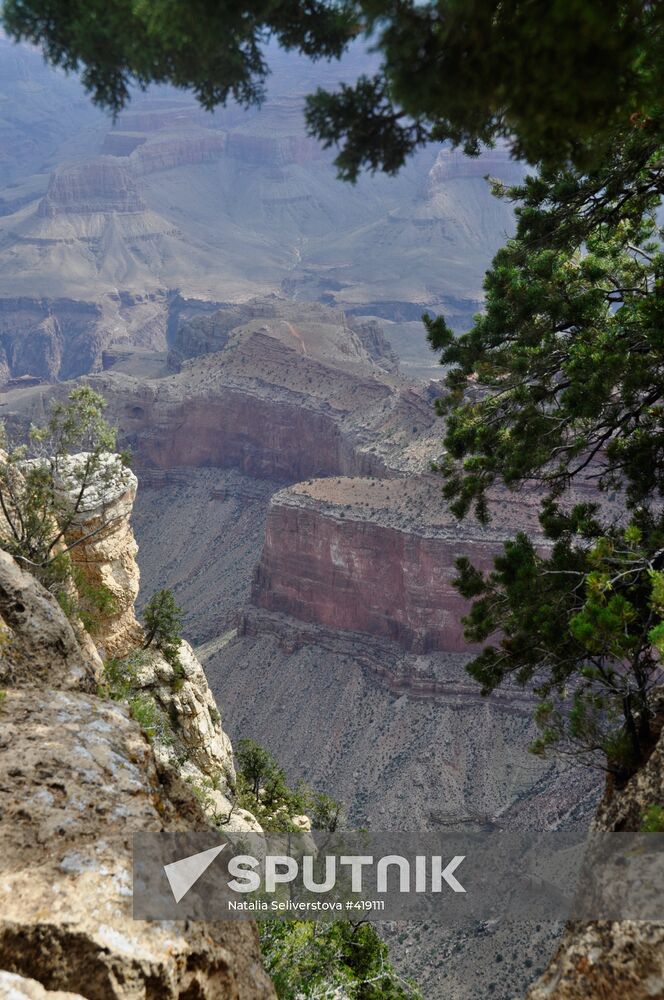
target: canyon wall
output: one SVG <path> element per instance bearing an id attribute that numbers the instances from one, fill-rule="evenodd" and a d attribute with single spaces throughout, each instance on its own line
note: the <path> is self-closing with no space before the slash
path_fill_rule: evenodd
<path id="1" fill-rule="evenodd" d="M 46 218 L 53 218 L 60 213 L 79 214 L 114 212 L 122 213 L 143 211 L 145 206 L 139 193 L 133 171 L 113 157 L 101 157 L 89 162 L 60 168 L 51 177 L 48 189 L 37 210 L 37 215 Z"/>
<path id="2" fill-rule="evenodd" d="M 234 468 L 252 476 L 286 482 L 311 476 L 330 475 L 338 473 L 385 473 L 383 462 L 369 454 L 358 454 L 343 436 L 337 423 L 331 415 L 291 401 L 269 400 L 230 388 L 210 399 L 154 400 L 140 393 L 129 399 L 120 423 L 124 439 L 131 446 L 139 466 L 150 469 L 167 469 L 184 466 Z"/>
<path id="3" fill-rule="evenodd" d="M 70 299 L 48 299 L 24 297 L 0 298 L 0 385 L 11 377 L 34 376 L 49 380 L 61 377 L 73 377 L 90 370 L 94 365 L 102 338 L 98 328 L 103 314 L 101 306 L 97 303 Z"/>
<path id="4" fill-rule="evenodd" d="M 469 605 L 454 588 L 455 560 L 464 555 L 480 568 L 488 569 L 504 538 L 509 537 L 505 515 L 487 529 L 471 521 L 460 524 L 442 506 L 439 483 L 433 478 L 422 477 L 414 480 L 341 478 L 302 483 L 277 493 L 270 504 L 264 546 L 252 586 L 252 601 L 256 606 L 305 621 L 390 639 L 409 652 L 424 653 L 432 651 L 469 652 L 461 620 Z M 506 518 L 517 509 L 504 499 Z"/>

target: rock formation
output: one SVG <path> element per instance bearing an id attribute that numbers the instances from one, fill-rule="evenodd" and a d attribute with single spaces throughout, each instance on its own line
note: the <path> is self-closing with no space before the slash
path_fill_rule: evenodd
<path id="1" fill-rule="evenodd" d="M 231 746 L 201 667 L 188 644 L 183 641 L 175 665 L 154 648 L 131 654 L 126 668 L 131 698 L 151 700 L 168 724 L 168 734 L 152 733 L 150 742 L 125 704 L 99 696 L 98 689 L 114 695 L 112 674 L 100 672 L 100 660 L 81 645 L 57 601 L 0 548 L 0 670 L 4 689 L 1 701 L 0 772 L 3 800 L 0 841 L 3 863 L 3 912 L 0 921 L 0 990 L 4 995 L 30 998 L 83 996 L 88 1000 L 135 1000 L 138 996 L 233 998 L 273 997 L 273 991 L 261 965 L 255 928 L 250 924 L 142 923 L 131 920 L 131 840 L 133 832 L 209 828 L 212 820 L 230 830 L 261 829 L 250 814 L 232 807 L 234 775 Z M 133 610 L 138 574 L 134 561 L 136 546 L 129 523 L 136 478 L 109 456 L 115 476 L 100 474 L 92 485 L 72 534 L 102 529 L 73 550 L 89 580 L 113 585 L 118 598 L 127 589 L 118 614 L 99 621 L 99 648 L 125 654 L 141 635 Z"/>
<path id="2" fill-rule="evenodd" d="M 486 528 L 472 522 L 461 526 L 440 503 L 440 484 L 436 479 L 424 477 L 408 479 L 327 478 L 301 483 L 276 493 L 271 500 L 263 551 L 254 578 L 251 601 L 258 606 L 330 628 L 345 629 L 391 639 L 405 649 L 419 654 L 437 650 L 468 652 L 461 619 L 468 607 L 453 586 L 456 557 L 469 556 L 475 564 L 488 568 L 502 541 L 510 535 L 510 524 L 528 517 L 527 503 L 504 497 L 498 517 Z"/>
<path id="3" fill-rule="evenodd" d="M 556 954 L 542 977 L 529 992 L 526 1000 L 580 1000 L 619 997 L 623 1000 L 649 1000 L 664 997 L 664 923 L 652 923 L 645 921 L 603 921 L 584 924 L 573 924 L 568 928 Z M 644 814 L 649 807 L 664 804 L 664 727 L 657 744 L 646 762 L 621 790 L 609 783 L 593 824 L 594 829 L 601 832 L 637 832 L 642 829 Z M 656 719 L 656 725 L 662 727 L 664 720 L 664 692 L 662 692 L 660 713 Z"/>
<path id="4" fill-rule="evenodd" d="M 297 305 L 276 297 L 185 322 L 172 351 L 172 366 L 182 370 L 164 378 L 142 379 L 111 371 L 92 376 L 90 382 L 109 401 L 109 415 L 133 453 L 138 469 L 170 469 L 180 467 L 238 468 L 256 477 L 290 483 L 317 475 L 394 475 L 423 468 L 439 450 L 439 432 L 426 390 L 395 372 L 392 358 L 386 346 L 337 311 L 317 304 Z M 38 387 L 11 398 L 15 419 L 41 419 L 42 406 L 50 397 L 66 395 L 66 387 Z"/>
<path id="5" fill-rule="evenodd" d="M 168 308 L 147 312 L 138 300 L 121 311 L 113 309 L 113 296 L 159 295 L 165 302 L 179 293 L 204 305 L 243 302 L 253 295 L 284 291 L 296 298 L 329 302 L 359 314 L 418 320 L 425 307 L 468 318 L 481 298 L 481 276 L 511 221 L 510 206 L 494 205 L 480 173 L 493 172 L 497 153 L 456 163 L 451 179 L 434 166 L 437 150 L 428 147 L 401 179 L 361 179 L 355 187 L 335 184 L 331 153 L 305 133 L 302 111 L 303 94 L 320 83 L 324 67 L 311 68 L 289 57 L 275 70 L 261 115 L 237 107 L 207 115 L 190 99 L 174 92 L 133 96 L 132 106 L 111 130 L 76 87 L 40 65 L 27 50 L 20 52 L 1 41 L 3 57 L 0 84 L 7 114 L 0 125 L 5 140 L 0 151 L 0 308 L 6 311 L 11 331 L 25 319 L 18 297 L 47 305 L 48 316 L 31 325 L 30 336 L 10 336 L 11 350 L 0 344 L 0 375 L 12 379 L 26 374 L 53 380 L 99 370 L 102 350 L 117 342 L 163 351 L 170 333 Z M 100 309 L 99 323 L 90 318 L 84 330 L 75 331 L 57 304 L 63 299 Z M 423 336 L 420 354 L 427 354 Z"/>
<path id="6" fill-rule="evenodd" d="M 74 628 L 64 616 L 55 598 L 50 594 L 6 552 L 0 548 L 0 683 L 23 687 L 58 687 L 63 689 L 94 690 L 100 679 L 100 662 L 95 658 L 88 656 L 77 640 Z"/>
<path id="7" fill-rule="evenodd" d="M 74 520 L 66 532 L 65 541 L 70 546 L 73 563 L 79 569 L 88 585 L 93 588 L 104 587 L 111 597 L 113 605 L 98 618 L 98 645 L 103 656 L 125 656 L 140 643 L 142 633 L 135 617 L 134 605 L 139 589 L 139 572 L 135 557 L 138 549 L 129 521 L 138 483 L 136 477 L 129 469 L 112 459 L 96 472 L 95 481 L 88 488 Z M 74 457 L 72 465 L 81 465 L 85 460 L 85 455 Z"/>
<path id="8" fill-rule="evenodd" d="M 204 793 L 206 808 L 210 816 L 219 819 L 228 830 L 260 829 L 252 815 L 232 804 L 235 779 L 232 746 L 221 725 L 221 719 L 202 668 L 188 643 L 181 641 L 177 662 L 171 661 L 155 648 L 143 649 L 143 631 L 135 616 L 135 602 L 139 589 L 139 571 L 136 561 L 137 547 L 130 521 L 137 488 L 137 477 L 114 456 L 108 456 L 89 483 L 75 518 L 65 537 L 74 564 L 90 588 L 105 587 L 112 597 L 111 610 L 95 613 L 94 639 L 103 659 L 128 660 L 133 695 L 151 698 L 168 724 L 165 734 L 157 732 L 153 738 L 154 750 L 163 766 L 177 766 L 182 777 Z M 72 457 L 62 471 L 61 489 L 69 493 L 73 490 L 71 477 L 86 459 L 85 453 Z"/>
<path id="9" fill-rule="evenodd" d="M 0 920 L 0 969 L 37 980 L 45 989 L 81 993 L 89 1000 L 129 1000 L 150 994 L 168 1000 L 189 995 L 222 998 L 262 998 L 274 995 L 261 966 L 255 929 L 244 923 L 199 925 L 132 921 L 131 916 L 131 839 L 133 832 L 207 828 L 207 819 L 195 797 L 174 775 L 160 775 L 152 749 L 139 728 L 122 707 L 80 692 L 45 689 L 33 690 L 9 689 L 3 702 L 0 771 L 5 806 L 0 831 L 3 865 L 3 911 Z"/>
<path id="10" fill-rule="evenodd" d="M 125 213 L 140 212 L 146 209 L 137 188 L 133 171 L 129 169 L 116 158 L 104 157 L 87 163 L 59 169 L 51 177 L 48 189 L 37 210 L 38 215 L 45 218 L 52 218 L 61 213 L 80 215 L 111 212 Z"/>
<path id="11" fill-rule="evenodd" d="M 261 965 L 255 928 L 248 924 L 181 925 L 131 920 L 131 836 L 138 830 L 206 829 L 210 821 L 186 780 L 155 751 L 125 707 L 85 691 L 94 667 L 89 663 L 78 679 L 62 667 L 75 652 L 75 639 L 61 610 L 33 579 L 30 586 L 20 583 L 21 572 L 5 553 L 0 553 L 0 615 L 28 661 L 29 671 L 4 678 L 9 685 L 1 704 L 0 773 L 4 806 L 0 830 L 3 864 L 3 909 L 0 928 L 0 989 L 15 989 L 14 995 L 34 998 L 80 994 L 88 1000 L 130 1000 L 148 994 L 175 1000 L 186 995 L 225 998 L 272 997 L 273 992 Z M 184 665 L 191 691 L 181 696 L 183 708 L 194 687 L 192 679 L 201 668 L 189 662 Z M 189 717 L 183 724 L 197 740 L 204 727 Z M 230 755 L 230 744 L 216 731 L 215 741 Z M 30 615 L 17 606 L 20 597 Z M 79 648 L 78 661 L 86 657 Z"/>

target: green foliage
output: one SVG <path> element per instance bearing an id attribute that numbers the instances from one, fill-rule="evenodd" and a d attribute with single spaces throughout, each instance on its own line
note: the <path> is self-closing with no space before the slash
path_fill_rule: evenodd
<path id="1" fill-rule="evenodd" d="M 333 833 L 344 826 L 346 819 L 344 805 L 323 792 L 311 792 L 307 810 L 311 818 L 313 830 Z"/>
<path id="2" fill-rule="evenodd" d="M 145 661 L 145 656 L 141 651 L 137 651 L 125 657 L 111 657 L 104 662 L 104 679 L 99 691 L 100 696 L 119 701 L 129 701 L 139 690 L 138 674 Z"/>
<path id="3" fill-rule="evenodd" d="M 342 146 L 337 161 L 341 176 L 354 179 L 363 167 L 395 172 L 416 147 L 428 141 L 449 142 L 475 154 L 481 144 L 506 139 L 517 156 L 536 162 L 588 164 L 601 162 L 612 146 L 611 135 L 621 126 L 656 135 L 661 129 L 664 70 L 664 15 L 661 5 L 634 0 L 539 0 L 530 4 L 476 0 L 470 7 L 455 0 L 392 3 L 387 0 L 249 0 L 241 5 L 209 1 L 153 0 L 149 3 L 126 0 L 4 0 L 3 24 L 10 37 L 40 45 L 48 62 L 80 73 L 94 100 L 116 112 L 128 101 L 130 86 L 158 82 L 191 89 L 206 109 L 234 99 L 247 106 L 261 101 L 268 72 L 266 42 L 270 39 L 315 59 L 339 57 L 355 38 L 361 38 L 381 57 L 375 72 L 331 93 L 319 90 L 308 99 L 308 128 L 326 144 Z"/>
<path id="4" fill-rule="evenodd" d="M 8 530 L 3 545 L 11 554 L 55 593 L 59 593 L 71 576 L 71 563 L 66 553 L 85 539 L 79 537 L 69 543 L 67 536 L 88 501 L 92 487 L 101 488 L 117 475 L 120 463 L 110 456 L 115 447 L 115 432 L 104 419 L 103 413 L 106 403 L 101 396 L 85 385 L 71 391 L 66 403 L 52 402 L 48 421 L 44 427 L 32 426 L 27 445 L 4 441 L 8 451 L 7 461 L 0 463 L 0 507 Z M 95 601 L 102 601 L 102 594 L 96 594 Z M 73 461 L 74 454 L 82 456 Z"/>
<path id="5" fill-rule="evenodd" d="M 68 569 L 66 579 L 70 580 L 73 586 L 65 587 L 57 593 L 58 602 L 69 619 L 78 619 L 89 633 L 94 636 L 99 631 L 101 620 L 113 615 L 117 609 L 117 600 L 111 590 L 103 584 L 90 584 L 81 568 L 75 565 L 67 558 Z"/>
<path id="6" fill-rule="evenodd" d="M 81 70 L 83 83 L 96 102 L 118 112 L 128 99 L 131 84 L 145 88 L 150 82 L 170 83 L 179 88 L 191 88 L 206 110 L 232 99 L 245 106 L 262 101 L 267 73 L 265 43 L 272 36 L 285 48 L 298 50 L 314 58 L 338 56 L 355 30 L 352 22 L 353 4 L 310 0 L 306 4 L 291 0 L 266 3 L 259 0 L 242 4 L 218 3 L 202 0 L 194 6 L 186 0 L 152 0 L 148 3 L 129 0 L 88 0 L 84 3 L 67 0 L 6 0 L 3 9 L 3 25 L 12 37 L 40 44 L 48 61 L 67 70 Z"/>
<path id="7" fill-rule="evenodd" d="M 296 829 L 291 822 L 291 816 L 303 814 L 310 801 L 310 793 L 302 784 L 291 789 L 287 783 L 285 773 L 271 754 L 253 740 L 243 739 L 238 742 L 236 754 L 238 764 L 237 779 L 237 797 L 238 805 L 252 812 L 257 818 L 263 827 L 271 832 L 284 832 Z"/>
<path id="8" fill-rule="evenodd" d="M 540 699 L 535 718 L 542 733 L 532 748 L 539 754 L 553 747 L 585 757 L 591 763 L 603 763 L 618 776 L 627 777 L 648 753 L 652 745 L 650 692 L 660 676 L 659 657 L 653 646 L 653 633 L 660 634 L 661 578 L 651 565 L 651 554 L 664 545 L 664 518 L 654 519 L 641 510 L 628 530 L 601 524 L 586 505 L 578 505 L 567 513 L 552 502 L 546 505 L 543 517 L 555 539 L 550 550 L 541 550 L 523 533 L 504 545 L 504 553 L 495 559 L 493 572 L 482 574 L 465 559 L 458 560 L 457 586 L 463 595 L 475 601 L 465 621 L 467 638 L 477 642 L 491 641 L 467 668 L 486 694 L 508 680 L 531 687 Z"/>
<path id="9" fill-rule="evenodd" d="M 148 694 L 142 693 L 133 696 L 128 703 L 132 717 L 137 721 L 151 742 L 156 739 L 165 744 L 172 742 L 172 732 L 167 718 L 161 710 L 152 696 Z"/>
<path id="10" fill-rule="evenodd" d="M 499 496 L 494 487 L 539 488 L 541 529 L 550 547 L 546 549 L 521 535 L 507 544 L 492 573 L 483 574 L 461 561 L 458 587 L 475 602 L 466 622 L 468 638 L 489 644 L 469 668 L 487 692 L 509 679 L 532 687 L 541 696 L 539 753 L 553 746 L 601 760 L 620 778 L 629 775 L 651 750 L 651 690 L 661 679 L 660 654 L 664 646 L 664 520 L 659 499 L 664 492 L 664 282 L 664 257 L 656 213 L 664 187 L 664 156 L 657 136 L 647 127 L 614 132 L 611 150 L 600 166 L 588 170 L 544 168 L 520 186 L 501 193 L 516 201 L 518 233 L 496 256 L 485 282 L 488 305 L 469 332 L 455 340 L 443 319 L 426 318 L 430 341 L 450 368 L 439 410 L 447 417 L 444 493 L 460 518 L 472 510 L 485 522 Z M 569 492 L 570 484 L 589 487 L 596 502 L 575 503 Z"/>
<path id="11" fill-rule="evenodd" d="M 264 964 L 273 981 L 280 1000 L 295 1000 L 325 996 L 341 996 L 354 1000 L 419 1000 L 420 994 L 412 984 L 400 978 L 389 962 L 387 947 L 371 924 L 340 921 L 319 924 L 311 921 L 276 921 L 260 921 L 259 926 Z"/>
<path id="12" fill-rule="evenodd" d="M 652 804 L 643 812 L 641 829 L 643 832 L 664 833 L 664 808 L 656 804 Z"/>
<path id="13" fill-rule="evenodd" d="M 163 589 L 154 594 L 147 604 L 143 613 L 145 636 L 143 648 L 147 650 L 153 643 L 158 648 L 165 658 L 175 669 L 174 681 L 184 678 L 184 673 L 179 659 L 182 625 L 181 609 L 176 603 L 171 590 Z"/>
<path id="14" fill-rule="evenodd" d="M 285 773 L 272 754 L 251 739 L 241 739 L 236 746 L 237 767 L 237 788 L 238 804 L 253 813 L 264 827 L 272 832 L 289 831 L 296 829 L 289 819 L 293 816 L 305 814 L 309 816 L 314 830 L 334 832 L 342 827 L 345 819 L 344 806 L 325 793 L 315 792 L 302 782 L 293 787 L 288 786 Z"/>

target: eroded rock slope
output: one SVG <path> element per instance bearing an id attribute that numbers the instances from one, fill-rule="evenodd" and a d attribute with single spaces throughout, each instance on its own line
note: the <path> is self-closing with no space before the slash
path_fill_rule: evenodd
<path id="1" fill-rule="evenodd" d="M 201 997 L 239 1000 L 274 996 L 272 986 L 262 968 L 255 926 L 246 923 L 184 924 L 133 921 L 131 915 L 131 844 L 133 832 L 204 829 L 222 812 L 235 813 L 228 829 L 257 829 L 256 821 L 225 798 L 234 781 L 232 749 L 200 665 L 188 644 L 182 643 L 178 675 L 160 653 L 148 649 L 135 680 L 137 695 L 148 695 L 170 720 L 170 740 L 149 739 L 124 704 L 98 695 L 110 679 L 102 673 L 100 659 L 81 646 L 57 602 L 0 548 L 0 654 L 4 690 L 0 708 L 0 783 L 3 807 L 0 822 L 3 906 L 0 921 L 0 986 L 5 995 L 31 998 L 80 996 L 88 1000 Z M 112 552 L 106 535 L 95 549 L 95 560 L 81 560 L 78 565 L 96 580 L 104 557 L 126 569 L 136 550 L 128 523 L 133 484 L 114 490 L 106 505 L 121 513 L 123 531 L 114 530 Z M 138 628 L 131 599 L 123 609 L 123 628 L 118 630 L 116 621 L 107 622 L 116 652 L 131 643 Z M 199 782 L 210 781 L 210 796 L 201 797 Z"/>

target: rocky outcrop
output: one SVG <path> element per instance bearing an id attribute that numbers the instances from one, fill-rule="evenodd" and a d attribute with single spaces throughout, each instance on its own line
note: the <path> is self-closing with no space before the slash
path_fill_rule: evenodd
<path id="1" fill-rule="evenodd" d="M 145 383 L 113 373 L 96 376 L 90 381 L 109 401 L 109 412 L 141 469 L 200 467 L 234 468 L 253 476 L 287 483 L 314 476 L 337 475 L 391 475 L 402 469 L 423 469 L 440 449 L 435 417 L 424 390 L 414 386 L 394 371 L 388 348 L 373 328 L 358 331 L 337 311 L 315 304 L 300 308 L 276 298 L 193 318 L 180 326 L 170 358 L 178 374 Z"/>
<path id="2" fill-rule="evenodd" d="M 195 797 L 174 776 L 162 778 L 149 743 L 123 707 L 77 692 L 48 689 L 27 691 L 9 690 L 1 708 L 0 771 L 4 807 L 0 830 L 2 855 L 3 911 L 0 920 L 0 969 L 36 980 L 47 990 L 81 993 L 89 1000 L 132 1000 L 149 995 L 165 1000 L 192 996 L 241 1000 L 274 996 L 261 965 L 255 928 L 245 923 L 184 924 L 134 921 L 131 916 L 131 840 L 133 832 L 207 828 L 207 819 Z"/>
<path id="3" fill-rule="evenodd" d="M 523 524 L 528 512 L 525 504 L 503 502 L 501 515 L 486 529 L 472 522 L 460 526 L 441 503 L 439 482 L 431 478 L 410 479 L 328 479 L 298 484 L 275 495 L 270 506 L 264 547 L 254 580 L 252 599 L 257 606 L 321 625 L 363 632 L 393 640 L 406 650 L 422 653 L 437 650 L 468 652 L 461 619 L 468 607 L 453 585 L 456 557 L 466 555 L 478 566 L 488 568 L 503 539 L 509 537 L 511 517 L 518 516 Z"/>
<path id="4" fill-rule="evenodd" d="M 137 479 L 133 473 L 112 457 L 97 472 L 65 537 L 74 564 L 82 574 L 87 585 L 95 591 L 102 587 L 111 599 L 110 606 L 96 613 L 96 630 L 100 652 L 105 656 L 125 656 L 141 642 L 142 631 L 136 620 L 134 605 L 138 594 L 140 576 L 136 559 L 138 548 L 129 522 L 137 487 Z M 85 455 L 75 456 L 72 464 L 79 468 L 85 461 Z"/>
<path id="5" fill-rule="evenodd" d="M 529 992 L 526 1000 L 586 1000 L 619 997 L 623 1000 L 654 1000 L 664 997 L 664 923 L 650 923 L 646 921 L 603 921 L 568 927 L 559 949 L 542 977 Z M 642 829 L 644 814 L 649 807 L 664 804 L 664 728 L 649 758 L 622 789 L 616 789 L 609 783 L 594 822 L 594 829 L 604 832 L 637 831 Z M 662 693 L 656 725 L 661 726 L 664 721 L 664 691 Z"/>
<path id="6" fill-rule="evenodd" d="M 42 587 L 31 574 L 21 568 L 8 553 L 0 549 L 0 684 L 24 687 L 43 687 L 47 685 L 65 689 L 94 690 L 100 678 L 100 662 L 86 654 L 79 644 L 73 627 L 63 614 L 55 598 Z"/>
<path id="7" fill-rule="evenodd" d="M 173 770 L 198 794 L 203 810 L 210 820 L 225 831 L 260 831 L 261 827 L 253 815 L 235 803 L 235 775 L 232 744 L 222 728 L 221 717 L 202 668 L 189 643 L 181 642 L 177 667 L 156 650 L 149 650 L 137 656 L 133 669 L 133 696 L 146 696 L 155 702 L 163 723 L 159 725 L 153 739 L 154 753 L 161 767 Z"/>
<path id="8" fill-rule="evenodd" d="M 371 358 L 386 369 L 396 372 L 399 366 L 399 359 L 385 336 L 382 326 L 375 320 L 364 322 L 353 321 L 349 316 L 347 321 L 351 330 L 355 333 Z"/>
<path id="9" fill-rule="evenodd" d="M 158 715 L 153 736 L 154 750 L 163 767 L 175 767 L 183 778 L 204 794 L 204 810 L 228 830 L 260 829 L 253 816 L 233 803 L 235 780 L 232 746 L 221 725 L 221 718 L 203 670 L 189 644 L 182 640 L 177 658 L 167 657 L 157 648 L 143 649 L 144 633 L 136 618 L 135 606 L 140 576 L 136 558 L 138 549 L 130 521 L 137 488 L 137 477 L 113 455 L 104 458 L 90 479 L 74 519 L 64 536 L 74 563 L 87 587 L 96 592 L 102 587 L 112 596 L 111 608 L 93 609 L 93 638 L 104 659 L 114 658 L 113 675 L 106 679 L 96 678 L 110 685 L 111 696 L 117 696 L 117 684 L 120 679 L 124 698 L 141 697 L 154 704 Z M 86 453 L 72 456 L 61 470 L 60 489 L 75 502 L 80 472 L 87 459 Z M 86 607 L 85 589 L 81 588 L 80 606 Z"/>
<path id="10" fill-rule="evenodd" d="M 181 134 L 143 144 L 138 144 L 132 158 L 137 174 L 148 174 L 180 167 L 212 162 L 224 155 L 227 145 L 226 134 L 205 130 L 197 132 Z"/>
<path id="11" fill-rule="evenodd" d="M 11 1000 L 86 1000 L 79 993 L 46 990 L 42 985 L 35 980 L 17 974 L 4 971 L 0 971 L 0 993 Z"/>
<path id="12" fill-rule="evenodd" d="M 614 1000 L 656 1000 L 664 996 L 664 925 L 632 921 L 596 923 L 568 931 L 557 954 L 544 975 L 528 993 L 528 1000 Z"/>
<path id="13" fill-rule="evenodd" d="M 5 359 L 6 378 L 26 375 L 39 376 L 50 380 L 61 376 L 68 377 L 88 371 L 93 367 L 99 336 L 97 328 L 102 316 L 102 308 L 96 303 L 66 299 L 35 299 L 27 298 L 0 298 L 0 344 Z"/>
<path id="14" fill-rule="evenodd" d="M 103 348 L 115 341 L 159 350 L 165 347 L 169 297 L 163 292 L 118 292 L 114 290 L 96 302 L 55 297 L 51 298 L 8 297 L 0 299 L 0 387 L 13 379 L 29 376 L 48 381 L 70 379 L 101 368 Z"/>
<path id="15" fill-rule="evenodd" d="M 261 965 L 256 928 L 246 923 L 185 924 L 132 921 L 131 916 L 132 834 L 139 831 L 205 830 L 213 822 L 229 830 L 261 829 L 251 815 L 233 808 L 231 797 L 235 779 L 231 746 L 201 667 L 188 644 L 182 642 L 176 662 L 156 650 L 138 651 L 101 677 L 98 659 L 79 643 L 74 630 L 56 601 L 4 551 L 0 550 L 0 658 L 4 691 L 0 703 L 0 786 L 4 800 L 0 818 L 0 855 L 2 859 L 3 911 L 0 920 L 0 987 L 10 996 L 29 998 L 83 996 L 88 1000 L 137 1000 L 141 997 L 251 1000 L 275 996 Z M 129 588 L 121 614 L 100 622 L 99 648 L 125 650 L 137 626 L 132 612 L 137 570 L 131 566 L 136 549 L 129 521 L 136 479 L 111 456 L 87 492 L 75 531 L 102 530 L 80 546 L 90 578 Z M 58 486 L 65 494 L 70 490 L 68 475 L 85 457 L 76 455 L 62 471 Z M 121 700 L 108 700 L 94 693 L 99 689 Z M 143 718 L 144 732 L 131 715 Z M 112 689 L 119 678 L 123 692 Z"/>
<path id="16" fill-rule="evenodd" d="M 260 132 L 250 127 L 236 129 L 229 133 L 227 141 L 227 155 L 246 164 L 274 167 L 283 167 L 290 164 L 305 165 L 313 162 L 330 160 L 330 156 L 317 140 L 301 134 L 282 135 Z"/>

